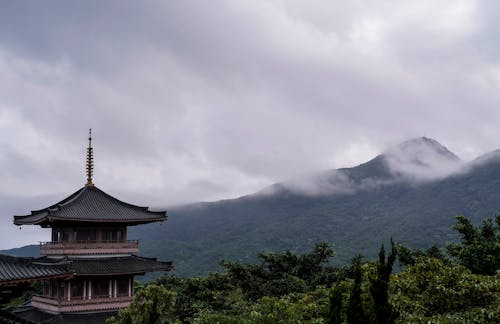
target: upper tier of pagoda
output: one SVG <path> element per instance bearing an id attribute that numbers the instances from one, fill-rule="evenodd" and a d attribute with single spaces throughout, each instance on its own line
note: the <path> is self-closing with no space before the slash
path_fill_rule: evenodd
<path id="1" fill-rule="evenodd" d="M 49 207 L 43 209 L 32 211 L 30 215 L 14 216 L 14 225 L 40 225 L 43 227 L 51 227 L 52 223 L 69 222 L 116 223 L 120 223 L 128 225 L 135 225 L 166 220 L 166 211 L 151 211 L 146 207 L 142 207 L 127 203 L 119 200 L 106 193 L 93 185 L 87 185 L 77 191 L 61 201 Z"/>
<path id="2" fill-rule="evenodd" d="M 39 225 L 43 227 L 52 227 L 56 224 L 67 223 L 119 223 L 123 225 L 136 225 L 166 220 L 166 211 L 160 211 L 156 212 L 150 211 L 148 207 L 142 207 L 127 203 L 115 198 L 96 187 L 93 182 L 94 158 L 93 159 L 92 136 L 91 129 L 89 129 L 89 145 L 87 149 L 87 154 L 86 169 L 87 181 L 86 185 L 66 198 L 59 202 L 46 208 L 33 211 L 28 215 L 14 216 L 14 225 Z"/>

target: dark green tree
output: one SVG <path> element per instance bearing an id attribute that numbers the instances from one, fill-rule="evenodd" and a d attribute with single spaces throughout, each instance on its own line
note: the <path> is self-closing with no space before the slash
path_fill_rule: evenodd
<path id="1" fill-rule="evenodd" d="M 379 259 L 376 264 L 376 274 L 369 277 L 370 283 L 370 294 L 373 300 L 374 312 L 374 319 L 377 324 L 387 324 L 394 323 L 395 315 L 389 302 L 389 293 L 388 293 L 390 277 L 395 260 L 397 255 L 397 251 L 391 238 L 391 250 L 386 261 L 384 244 L 382 245 L 379 254 Z"/>
<path id="2" fill-rule="evenodd" d="M 165 287 L 153 284 L 149 284 L 138 292 L 135 296 L 134 300 L 129 307 L 120 310 L 118 314 L 118 318 L 112 317 L 105 322 L 108 324 L 137 324 L 141 323 L 158 324 L 168 323 L 172 321 L 172 310 L 175 299 L 175 294 L 167 290 Z"/>
<path id="3" fill-rule="evenodd" d="M 311 252 L 305 254 L 299 255 L 294 254 L 289 251 L 282 253 L 271 253 L 261 254 L 257 257 L 262 260 L 261 264 L 243 264 L 227 261 L 222 261 L 221 263 L 232 285 L 241 289 L 247 298 L 254 301 L 264 296 L 282 296 L 286 294 L 297 292 L 305 292 L 312 289 L 319 284 L 329 285 L 334 279 L 336 270 L 332 267 L 326 264 L 335 253 L 328 243 L 321 243 L 316 245 Z"/>
<path id="4" fill-rule="evenodd" d="M 401 265 L 408 266 L 416 264 L 420 258 L 433 258 L 441 260 L 445 263 L 449 263 L 448 259 L 438 246 L 434 245 L 425 250 L 415 249 L 408 248 L 400 244 L 396 244 L 397 255 L 398 259 Z"/>
<path id="5" fill-rule="evenodd" d="M 495 275 L 496 271 L 500 268 L 500 215 L 497 215 L 494 224 L 493 219 L 487 219 L 483 221 L 480 227 L 474 226 L 469 219 L 460 215 L 456 217 L 457 223 L 452 227 L 461 234 L 461 242 L 457 244 L 449 244 L 447 247 L 449 253 L 458 259 L 460 263 L 472 271 L 473 273 L 487 275 Z"/>
<path id="6" fill-rule="evenodd" d="M 341 316 L 342 306 L 342 291 L 338 283 L 330 292 L 329 299 L 329 305 L 328 312 L 326 320 L 327 324 L 341 324 L 342 322 Z"/>
<path id="7" fill-rule="evenodd" d="M 353 324 L 365 324 L 367 321 L 367 317 L 364 312 L 362 303 L 361 294 L 362 272 L 361 266 L 362 262 L 362 255 L 357 255 L 352 261 L 352 273 L 354 281 L 351 292 L 346 313 L 348 323 Z"/>
<path id="8" fill-rule="evenodd" d="M 200 310 L 209 309 L 216 311 L 220 311 L 230 307 L 228 300 L 234 288 L 229 282 L 227 275 L 219 273 L 213 273 L 206 277 L 194 278 L 185 278 L 169 275 L 165 275 L 158 279 L 157 283 L 165 287 L 169 291 L 176 293 L 176 298 L 173 310 L 175 317 L 183 322 L 190 322 L 192 319 Z"/>

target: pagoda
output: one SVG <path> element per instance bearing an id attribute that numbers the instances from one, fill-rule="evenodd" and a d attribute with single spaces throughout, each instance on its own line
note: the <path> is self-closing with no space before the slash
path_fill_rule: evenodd
<path id="1" fill-rule="evenodd" d="M 134 298 L 134 276 L 156 271 L 169 271 L 173 268 L 171 262 L 162 262 L 152 258 L 147 258 L 136 255 L 139 251 L 139 241 L 127 239 L 127 227 L 149 223 L 166 221 L 166 211 L 157 212 L 118 200 L 95 186 L 93 182 L 93 153 L 91 131 L 89 131 L 89 142 L 86 167 L 87 180 L 84 186 L 61 201 L 46 208 L 33 211 L 27 215 L 14 217 L 14 225 L 36 225 L 51 229 L 51 241 L 40 243 L 40 257 L 35 261 L 40 264 L 58 264 L 67 263 L 73 275 L 69 277 L 57 277 L 44 280 L 42 294 L 33 296 L 30 304 L 38 311 L 53 314 L 65 314 L 72 316 L 85 313 L 113 311 L 128 306 Z"/>

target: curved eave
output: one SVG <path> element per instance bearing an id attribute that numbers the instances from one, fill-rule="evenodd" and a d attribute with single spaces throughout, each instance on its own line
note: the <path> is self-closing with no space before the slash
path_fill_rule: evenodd
<path id="1" fill-rule="evenodd" d="M 42 276 L 38 277 L 24 278 L 15 279 L 4 281 L 0 281 L 0 286 L 7 285 L 16 285 L 22 283 L 30 282 L 47 280 L 48 279 L 61 279 L 66 280 L 70 279 L 74 277 L 74 273 L 66 273 L 68 274 L 50 275 Z"/>
<path id="2" fill-rule="evenodd" d="M 83 271 L 77 269 L 79 265 L 75 265 L 75 276 L 106 276 L 129 275 L 143 275 L 148 272 L 164 272 L 173 270 L 173 266 L 171 261 L 158 261 L 154 258 L 137 257 L 140 259 L 152 262 L 155 264 L 145 265 L 141 266 L 135 269 L 126 270 L 127 266 L 126 265 L 127 260 L 124 260 L 124 269 L 117 269 L 104 271 Z"/>
<path id="3" fill-rule="evenodd" d="M 120 200 L 110 195 L 94 186 L 85 186 L 63 200 L 46 208 L 32 211 L 30 215 L 14 216 L 14 225 L 48 225 L 53 222 L 65 221 L 69 222 L 114 223 L 127 223 L 133 225 L 143 224 L 167 220 L 166 211 L 150 211 L 148 207 L 134 205 Z M 96 204 L 108 204 L 111 209 L 117 208 L 116 212 L 108 213 L 104 215 L 100 214 L 98 218 L 91 218 L 97 214 L 87 213 L 84 204 L 93 203 L 93 199 L 97 199 Z M 80 199 L 87 199 L 87 202 L 84 201 L 82 207 L 77 205 L 76 210 L 71 210 L 73 204 L 79 204 Z M 114 218 L 108 218 L 108 214 L 111 217 L 114 215 L 120 215 L 125 217 Z M 136 214 L 130 215 L 129 211 Z M 127 215 L 131 216 L 130 219 Z"/>
<path id="4" fill-rule="evenodd" d="M 173 269 L 173 265 L 169 267 L 164 269 L 159 269 L 135 271 L 119 272 L 99 273 L 90 273 L 92 272 L 86 273 L 79 273 L 75 274 L 75 277 L 92 276 L 109 276 L 130 275 L 143 275 L 149 272 L 163 272 L 170 271 Z"/>
<path id="5" fill-rule="evenodd" d="M 21 216 L 14 216 L 13 224 L 18 225 L 36 225 L 46 220 L 47 216 L 47 215 L 41 216 L 43 215 L 25 215 Z"/>
<path id="6" fill-rule="evenodd" d="M 31 216 L 14 216 L 14 224 L 19 226 L 24 225 L 41 225 L 41 226 L 57 222 L 66 222 L 89 223 L 125 223 L 133 225 L 145 224 L 155 222 L 162 222 L 167 220 L 167 216 L 165 214 L 161 217 L 145 219 L 99 219 L 77 218 L 58 217 L 52 216 L 47 216 L 37 220 L 29 221 L 21 221 Z"/>

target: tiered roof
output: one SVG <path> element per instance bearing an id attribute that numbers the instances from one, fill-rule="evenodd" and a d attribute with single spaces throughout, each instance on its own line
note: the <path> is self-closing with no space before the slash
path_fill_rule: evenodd
<path id="1" fill-rule="evenodd" d="M 0 285 L 8 285 L 38 280 L 61 278 L 69 278 L 73 277 L 73 273 L 69 268 L 69 264 L 66 260 L 61 260 L 54 262 L 47 263 L 42 260 L 39 260 L 31 258 L 22 258 L 5 255 L 0 255 Z"/>
<path id="2" fill-rule="evenodd" d="M 168 271 L 172 270 L 172 262 L 157 261 L 157 258 L 148 258 L 135 255 L 129 255 L 131 256 L 115 257 L 81 258 L 72 258 L 68 257 L 58 258 L 52 258 L 44 257 L 37 259 L 38 262 L 57 263 L 69 262 L 69 267 L 75 274 L 75 276 L 84 275 L 100 276 L 105 275 L 136 274 L 143 274 L 147 272 Z"/>
<path id="3" fill-rule="evenodd" d="M 54 222 L 66 221 L 79 222 L 115 222 L 126 223 L 129 225 L 134 225 L 166 220 L 166 211 L 151 211 L 146 207 L 142 207 L 124 202 L 115 198 L 96 187 L 92 185 L 87 185 L 77 191 L 61 201 L 49 207 L 43 209 L 32 211 L 31 214 L 22 216 L 14 216 L 14 225 L 40 225 L 44 227 Z"/>

